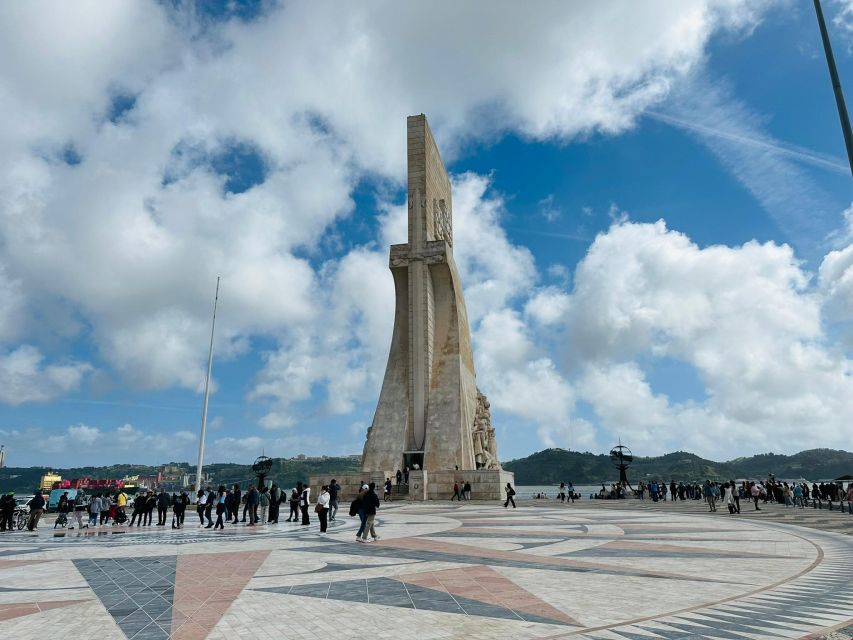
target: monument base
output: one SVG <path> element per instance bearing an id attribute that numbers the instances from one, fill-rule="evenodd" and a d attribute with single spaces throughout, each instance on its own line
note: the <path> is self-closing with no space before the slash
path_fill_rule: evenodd
<path id="1" fill-rule="evenodd" d="M 458 483 L 461 492 L 466 480 L 471 486 L 471 500 L 506 500 L 504 489 L 507 483 L 514 484 L 514 474 L 510 471 L 481 469 L 469 470 L 410 471 L 408 499 L 413 501 L 436 500 L 450 500 L 453 496 L 454 483 Z M 309 477 L 312 501 L 316 499 L 322 485 L 335 478 L 341 487 L 339 506 L 352 500 L 363 483 L 375 482 L 377 494 L 382 497 L 385 481 L 388 477 L 396 485 L 395 472 L 349 472 Z"/>

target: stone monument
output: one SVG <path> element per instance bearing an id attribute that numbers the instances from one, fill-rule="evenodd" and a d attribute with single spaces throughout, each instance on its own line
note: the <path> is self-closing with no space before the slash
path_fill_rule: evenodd
<path id="1" fill-rule="evenodd" d="M 512 474 L 501 469 L 487 398 L 477 389 L 468 320 L 461 282 L 453 255 L 453 238 L 451 184 L 424 114 L 407 118 L 408 178 L 408 243 L 391 246 L 389 264 L 394 280 L 396 296 L 395 320 L 389 357 L 376 412 L 363 450 L 362 473 L 342 476 L 347 483 L 350 475 L 380 483 L 406 467 L 410 468 L 410 496 L 417 499 L 450 497 L 454 482 L 470 481 L 474 498 L 502 498 L 502 487 L 513 480 Z"/>

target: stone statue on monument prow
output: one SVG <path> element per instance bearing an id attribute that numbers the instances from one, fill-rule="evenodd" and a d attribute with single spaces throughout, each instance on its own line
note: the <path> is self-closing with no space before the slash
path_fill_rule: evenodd
<path id="1" fill-rule="evenodd" d="M 500 469 L 488 402 L 477 388 L 469 327 L 461 282 L 453 255 L 452 195 L 450 181 L 425 116 L 420 115 L 407 118 L 408 190 L 408 243 L 390 247 L 389 266 L 394 279 L 396 296 L 395 321 L 389 358 L 377 408 L 364 448 L 363 471 L 391 471 L 418 463 L 424 471 L 453 470 Z"/>

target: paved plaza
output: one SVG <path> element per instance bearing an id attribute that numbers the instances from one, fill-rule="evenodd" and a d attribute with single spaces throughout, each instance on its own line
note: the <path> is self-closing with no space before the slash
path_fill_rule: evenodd
<path id="1" fill-rule="evenodd" d="M 289 524 L 251 528 L 236 526 L 221 532 L 196 528 L 189 516 L 184 530 L 110 528 L 54 533 L 49 518 L 37 534 L 15 533 L 0 536 L 0 617 L 7 638 L 96 637 L 101 640 L 235 638 L 495 639 L 556 638 L 635 640 L 650 638 L 850 638 L 853 633 L 853 536 L 777 522 L 770 518 L 706 515 L 672 507 L 664 511 L 634 502 L 617 505 L 540 503 L 507 510 L 496 504 L 475 503 L 394 503 L 379 510 L 378 542 L 354 543 L 357 518 L 339 517 L 326 538 L 318 536 L 316 522 L 309 527 Z"/>

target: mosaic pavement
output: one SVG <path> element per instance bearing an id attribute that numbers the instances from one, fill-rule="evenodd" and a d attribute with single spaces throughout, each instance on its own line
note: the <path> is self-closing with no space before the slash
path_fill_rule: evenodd
<path id="1" fill-rule="evenodd" d="M 123 640 L 230 638 L 446 638 L 485 639 L 566 638 L 612 640 L 706 638 L 853 638 L 853 537 L 771 521 L 638 508 L 548 504 L 507 510 L 490 504 L 395 504 L 381 509 L 378 527 L 381 539 L 369 544 L 354 543 L 355 519 L 339 517 L 327 537 L 317 536 L 317 524 L 230 528 L 222 532 L 201 529 L 117 528 L 54 533 L 50 522 L 37 534 L 0 534 L 0 621 L 13 638 L 82 637 Z"/>

